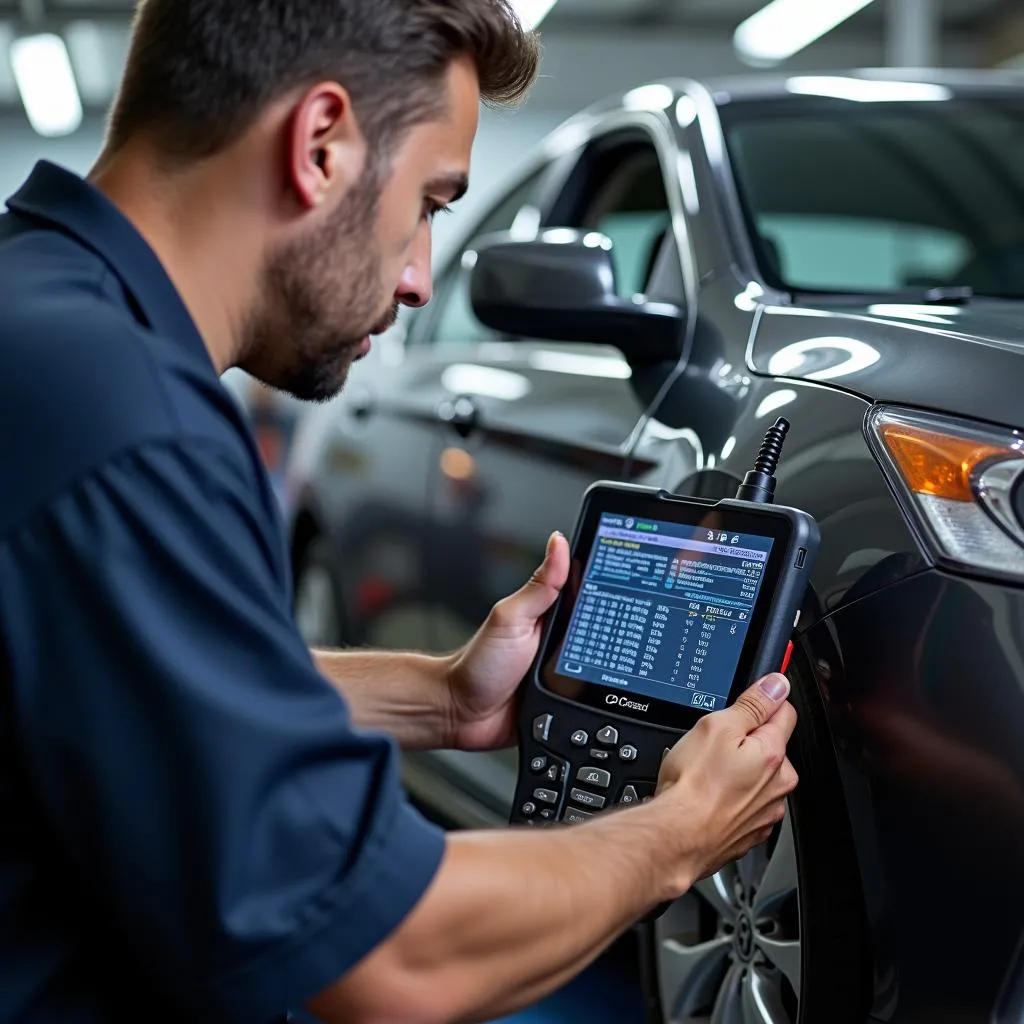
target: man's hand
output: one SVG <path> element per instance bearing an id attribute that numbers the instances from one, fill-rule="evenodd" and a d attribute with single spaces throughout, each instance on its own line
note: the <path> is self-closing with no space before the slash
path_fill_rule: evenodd
<path id="1" fill-rule="evenodd" d="M 712 873 L 768 839 L 775 824 L 783 819 L 786 796 L 797 786 L 798 776 L 786 755 L 786 747 L 797 721 L 796 711 L 786 699 L 790 685 L 784 676 L 772 673 L 747 690 L 732 706 L 704 717 L 672 750 L 663 762 L 655 798 L 648 809 L 661 814 L 661 827 L 668 830 L 678 870 L 670 885 L 669 899 L 681 894 L 693 882 Z"/>
<path id="2" fill-rule="evenodd" d="M 581 824 L 548 829 L 493 829 L 448 833 L 445 859 L 425 895 L 402 924 L 352 971 L 308 1005 L 311 1012 L 323 1021 L 465 1021 L 502 1019 L 561 986 L 595 959 L 622 932 L 659 903 L 679 897 L 695 881 L 762 840 L 781 815 L 784 797 L 797 781 L 785 758 L 785 747 L 796 717 L 785 700 L 786 680 L 775 675 L 767 680 L 783 684 L 777 697 L 753 688 L 733 707 L 706 717 L 665 759 L 658 794 L 650 803 L 612 810 Z M 594 879 L 614 878 L 595 899 Z M 565 564 L 564 548 L 546 563 Z"/>
<path id="3" fill-rule="evenodd" d="M 556 532 L 549 540 L 544 562 L 520 590 L 496 604 L 482 627 L 456 659 L 449 678 L 452 710 L 452 744 L 456 749 L 473 750 L 494 749 L 512 744 L 516 737 L 515 699 L 519 686 L 530 667 L 538 649 L 544 616 L 554 603 L 568 576 L 570 561 L 569 546 L 564 536 Z"/>

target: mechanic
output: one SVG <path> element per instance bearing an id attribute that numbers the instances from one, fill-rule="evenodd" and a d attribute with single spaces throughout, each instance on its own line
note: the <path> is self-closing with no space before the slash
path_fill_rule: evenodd
<path id="1" fill-rule="evenodd" d="M 768 676 L 733 707 L 708 717 L 667 756 L 655 799 L 578 826 L 444 834 L 409 807 L 398 782 L 398 748 L 493 749 L 513 742 L 515 692 L 537 649 L 541 620 L 568 576 L 568 543 L 556 534 L 534 578 L 495 608 L 472 642 L 451 656 L 308 651 L 292 619 L 288 555 L 277 508 L 249 429 L 218 377 L 232 365 L 304 399 L 326 400 L 399 309 L 429 301 L 431 218 L 465 191 L 480 102 L 517 103 L 537 74 L 538 38 L 524 31 L 504 0 L 142 0 L 103 153 L 87 179 L 40 161 L 0 221 L 0 398 L 6 442 L 0 452 L 0 821 L 0 1022 L 269 1021 L 303 1009 L 326 1021 L 426 1022 L 496 1018 L 540 998 L 579 971 L 637 918 L 767 837 L 797 779 L 784 751 L 796 720 L 784 676 Z"/>

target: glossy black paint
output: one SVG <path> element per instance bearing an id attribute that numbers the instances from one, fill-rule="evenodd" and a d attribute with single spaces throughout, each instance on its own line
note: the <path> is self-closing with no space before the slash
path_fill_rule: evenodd
<path id="1" fill-rule="evenodd" d="M 864 438 L 864 417 L 874 400 L 894 401 L 1018 427 L 1024 425 L 1024 308 L 1011 302 L 886 308 L 851 302 L 797 307 L 763 281 L 744 225 L 717 122 L 716 103 L 779 93 L 779 83 L 763 80 L 708 87 L 689 82 L 664 83 L 658 104 L 608 102 L 581 113 L 538 149 L 521 202 L 540 227 L 584 228 L 576 217 L 589 147 L 642 136 L 659 157 L 667 185 L 671 226 L 646 289 L 649 298 L 677 306 L 681 356 L 651 364 L 631 357 L 627 335 L 602 345 L 506 339 L 453 314 L 446 297 L 467 286 L 472 260 L 455 259 L 440 277 L 436 308 L 419 312 L 404 345 L 379 351 L 357 369 L 343 397 L 308 414 L 300 427 L 288 481 L 289 520 L 296 557 L 316 533 L 333 539 L 344 583 L 347 636 L 355 642 L 446 651 L 466 640 L 497 600 L 523 583 L 539 562 L 550 530 L 571 531 L 582 494 L 597 478 L 619 479 L 714 499 L 733 495 L 772 420 L 782 413 L 793 423 L 778 476 L 777 501 L 807 510 L 820 523 L 821 546 L 799 630 L 802 657 L 827 716 L 859 866 L 873 962 L 872 1014 L 898 1024 L 988 1024 L 1013 960 L 1024 913 L 1024 590 L 942 574 L 921 550 Z M 461 824 L 498 824 L 506 819 L 516 756 L 446 753 L 408 757 L 409 787 Z M 950 73 L 940 79 L 955 90 L 1011 89 L 1006 80 Z"/>
<path id="2" fill-rule="evenodd" d="M 810 305 L 799 308 L 769 307 L 764 311 L 750 355 L 755 371 L 779 377 L 811 375 L 876 401 L 936 409 L 998 424 L 1016 424 L 1021 418 L 1020 369 L 1024 348 L 1020 302 L 975 299 L 968 307 L 881 302 L 870 305 Z M 969 365 L 970 380 L 963 375 Z"/>
<path id="3" fill-rule="evenodd" d="M 1019 669 L 1024 639 L 1024 597 L 1017 591 L 951 578 L 931 570 L 887 588 L 828 617 L 806 633 L 803 640 L 829 693 L 828 711 L 837 749 L 845 765 L 858 809 L 855 832 L 876 926 L 877 971 L 892 979 L 892 1019 L 931 1020 L 987 1020 L 1016 943 L 1024 913 L 1024 801 L 1019 782 L 1024 766 L 1019 727 L 1024 712 L 1024 688 Z"/>

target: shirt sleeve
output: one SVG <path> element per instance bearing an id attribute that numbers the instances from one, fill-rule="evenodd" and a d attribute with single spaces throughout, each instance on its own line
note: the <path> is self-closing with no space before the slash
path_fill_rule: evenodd
<path id="1" fill-rule="evenodd" d="M 396 749 L 391 739 L 354 730 L 344 701 L 318 672 L 294 625 L 289 598 L 274 566 L 274 531 L 254 499 L 244 463 L 228 447 L 161 443 L 125 453 L 82 480 L 0 548 L 0 576 L 8 619 L 0 624 L 11 667 L 16 725 L 34 798 L 78 883 L 122 937 L 149 984 L 195 1020 L 257 1022 L 298 1007 L 357 963 L 401 922 L 428 886 L 443 856 L 444 834 L 409 807 L 398 780 Z"/>

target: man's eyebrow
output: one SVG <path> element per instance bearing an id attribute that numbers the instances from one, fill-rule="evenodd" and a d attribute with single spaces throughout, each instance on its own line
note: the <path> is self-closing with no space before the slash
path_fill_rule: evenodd
<path id="1" fill-rule="evenodd" d="M 468 190 L 469 182 L 468 175 L 460 171 L 436 178 L 427 185 L 427 192 L 433 195 L 449 195 L 448 202 L 454 203 L 463 197 Z"/>

